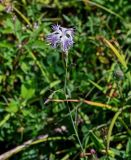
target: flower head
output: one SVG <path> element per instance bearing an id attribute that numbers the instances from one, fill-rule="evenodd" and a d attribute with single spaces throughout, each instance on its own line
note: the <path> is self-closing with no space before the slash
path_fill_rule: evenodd
<path id="1" fill-rule="evenodd" d="M 73 46 L 73 42 L 74 44 L 73 40 L 74 30 L 73 28 L 66 28 L 62 27 L 59 25 L 53 25 L 52 27 L 53 31 L 54 32 L 50 34 L 47 36 L 47 40 L 55 49 L 59 44 L 60 46 L 62 51 L 66 53 L 67 53 L 70 47 Z"/>

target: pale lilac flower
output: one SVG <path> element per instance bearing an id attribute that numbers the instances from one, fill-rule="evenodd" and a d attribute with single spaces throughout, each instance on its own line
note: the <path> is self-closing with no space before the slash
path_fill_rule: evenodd
<path id="1" fill-rule="evenodd" d="M 53 25 L 52 28 L 54 32 L 48 35 L 47 37 L 47 41 L 55 48 L 59 45 L 62 51 L 66 53 L 68 53 L 68 49 L 69 50 L 72 45 L 73 47 L 74 40 L 73 42 L 74 29 L 72 28 L 66 28 L 62 27 L 59 25 Z"/>

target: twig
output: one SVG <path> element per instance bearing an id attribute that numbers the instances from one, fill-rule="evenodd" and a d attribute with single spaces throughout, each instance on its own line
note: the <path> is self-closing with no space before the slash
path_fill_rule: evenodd
<path id="1" fill-rule="evenodd" d="M 0 160 L 6 160 L 15 154 L 16 154 L 21 151 L 30 146 L 40 143 L 47 141 L 51 141 L 62 140 L 69 140 L 69 138 L 63 137 L 48 137 L 48 135 L 43 135 L 38 137 L 34 140 L 35 139 L 32 139 L 27 141 L 21 145 L 14 148 L 6 152 L 1 155 L 0 156 Z"/>
<path id="2" fill-rule="evenodd" d="M 82 102 L 86 104 L 98 107 L 111 110 L 112 111 L 116 112 L 117 110 L 117 109 L 112 107 L 112 106 L 105 104 L 97 102 L 93 102 L 93 101 L 86 100 L 72 99 L 65 99 L 67 100 L 63 99 L 65 100 L 59 99 L 48 99 L 48 102 L 52 101 L 53 102 L 78 102 L 76 103 Z"/>

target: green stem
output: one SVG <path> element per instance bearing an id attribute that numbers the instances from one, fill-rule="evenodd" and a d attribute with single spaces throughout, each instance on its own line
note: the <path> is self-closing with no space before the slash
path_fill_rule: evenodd
<path id="1" fill-rule="evenodd" d="M 68 95 L 67 90 L 67 86 L 68 72 L 68 53 L 65 58 L 65 77 L 64 90 L 66 97 L 67 100 L 67 93 Z"/>
<path id="2" fill-rule="evenodd" d="M 50 83 L 50 80 L 49 79 L 46 71 L 41 64 L 37 59 L 33 53 L 26 47 L 27 50 L 29 54 L 36 63 L 40 69 L 42 73 L 42 74 L 44 77 L 47 83 Z"/>
<path id="3" fill-rule="evenodd" d="M 4 125 L 10 118 L 11 115 L 9 114 L 7 114 L 1 122 L 0 120 L 0 127 Z"/>
<path id="4" fill-rule="evenodd" d="M 109 127 L 109 129 L 107 137 L 107 146 L 106 151 L 107 149 L 107 155 L 110 147 L 110 143 L 112 131 L 117 118 L 118 118 L 119 114 L 120 116 L 121 111 L 119 110 L 120 111 L 116 112 L 113 118 Z"/>
<path id="5" fill-rule="evenodd" d="M 68 92 L 67 87 L 68 73 L 68 53 L 66 53 L 65 62 L 65 77 L 64 90 L 66 96 L 66 100 L 67 100 Z M 78 133 L 76 129 L 76 127 L 73 120 L 72 114 L 70 108 L 68 104 L 68 103 L 67 101 L 67 105 L 68 107 L 69 113 L 73 127 L 73 128 L 75 132 L 75 134 L 80 145 L 82 152 L 84 152 L 84 150 L 79 137 Z"/>
<path id="6" fill-rule="evenodd" d="M 69 105 L 68 107 L 71 120 L 75 133 L 76 136 L 81 148 L 81 149 L 84 154 L 84 149 L 81 143 L 78 133 L 76 129 L 76 127 L 74 123 L 73 119 Z"/>
<path id="7" fill-rule="evenodd" d="M 121 117 L 119 117 L 118 120 L 120 121 L 127 131 L 127 132 L 129 135 L 130 137 L 131 135 L 131 131 L 128 127 L 127 125 Z"/>
<path id="8" fill-rule="evenodd" d="M 107 136 L 107 146 L 106 151 L 107 149 L 107 153 L 108 155 L 108 151 L 110 147 L 110 143 L 112 131 L 115 123 L 117 119 L 122 112 L 122 111 L 127 109 L 131 107 L 129 106 L 125 106 L 127 107 L 122 108 L 117 112 L 115 114 L 113 118 L 109 127 L 109 130 Z"/>
<path id="9" fill-rule="evenodd" d="M 31 28 L 32 26 L 32 25 L 28 19 L 28 18 L 23 15 L 14 5 L 13 8 L 19 15 Z"/>
<path id="10" fill-rule="evenodd" d="M 124 18 L 120 16 L 120 15 L 105 7 L 100 4 L 97 3 L 92 1 L 87 0 L 88 3 L 95 6 L 100 8 L 113 15 L 114 15 L 119 18 L 120 18 L 123 22 Z"/>

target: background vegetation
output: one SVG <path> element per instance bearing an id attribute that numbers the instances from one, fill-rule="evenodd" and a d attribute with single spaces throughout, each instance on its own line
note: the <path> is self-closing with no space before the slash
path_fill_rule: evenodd
<path id="1" fill-rule="evenodd" d="M 130 72 L 131 48 L 131 17 L 130 19 L 131 5 L 130 0 L 34 0 L 21 0 L 17 1 L 1 0 L 0 3 L 0 155 L 0 159 L 23 160 L 79 160 L 98 159 L 103 160 L 107 159 L 112 160 L 131 160 L 131 111 L 130 107 L 131 103 L 131 76 Z M 69 52 L 68 58 L 69 60 L 67 74 L 65 74 L 65 58 L 59 49 L 54 49 L 45 41 L 46 35 L 50 33 L 52 24 L 59 24 L 66 28 L 71 27 L 75 28 L 74 45 Z M 66 88 L 67 92 L 65 96 L 64 88 L 65 77 L 67 80 Z M 66 103 L 67 99 L 72 101 Z M 71 102 L 75 99 L 78 102 Z"/>

